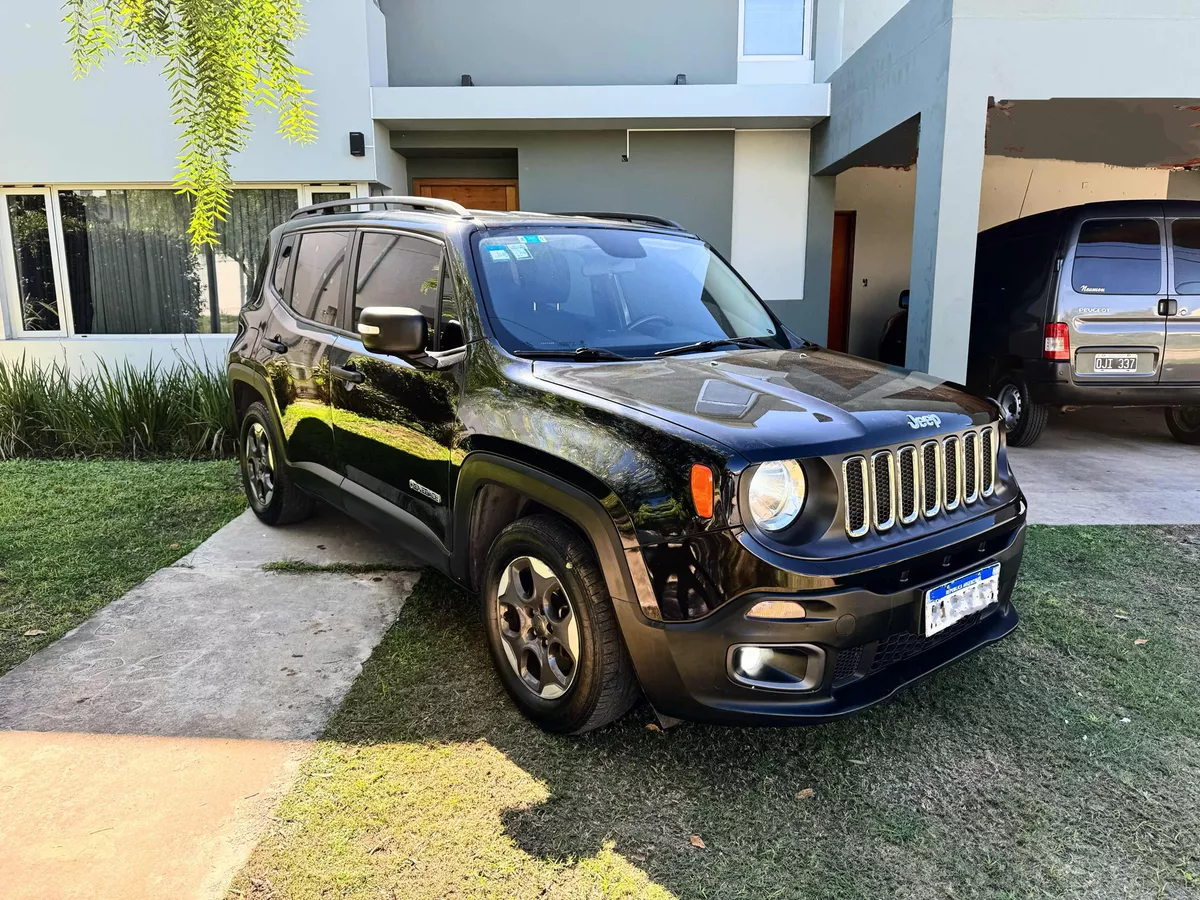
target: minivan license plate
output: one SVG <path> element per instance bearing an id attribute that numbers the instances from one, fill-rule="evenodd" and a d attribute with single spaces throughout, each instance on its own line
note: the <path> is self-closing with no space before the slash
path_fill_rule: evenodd
<path id="1" fill-rule="evenodd" d="M 1094 372 L 1133 372 L 1137 370 L 1137 355 L 1100 354 L 1096 354 L 1094 362 Z"/>
<path id="2" fill-rule="evenodd" d="M 998 603 L 1000 566 L 997 562 L 983 569 L 927 591 L 925 595 L 925 637 L 934 636 L 967 616 Z"/>

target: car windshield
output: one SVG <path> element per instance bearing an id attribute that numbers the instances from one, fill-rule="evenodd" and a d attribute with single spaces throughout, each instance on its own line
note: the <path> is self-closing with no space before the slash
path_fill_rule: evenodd
<path id="1" fill-rule="evenodd" d="M 532 355 L 539 351 L 571 351 L 579 347 L 611 351 L 626 357 L 642 357 L 696 343 L 734 338 L 761 338 L 760 344 L 772 347 L 788 347 L 787 339 L 763 304 L 722 260 L 697 239 L 615 228 L 551 228 L 543 227 L 486 232 L 477 236 L 475 246 L 482 272 L 487 310 L 501 343 L 508 349 Z"/>

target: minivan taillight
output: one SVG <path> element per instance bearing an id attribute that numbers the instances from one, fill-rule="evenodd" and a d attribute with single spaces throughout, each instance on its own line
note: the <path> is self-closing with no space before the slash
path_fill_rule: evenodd
<path id="1" fill-rule="evenodd" d="M 1064 323 L 1050 323 L 1045 326 L 1044 359 L 1058 361 L 1070 361 L 1070 345 L 1068 324 Z"/>

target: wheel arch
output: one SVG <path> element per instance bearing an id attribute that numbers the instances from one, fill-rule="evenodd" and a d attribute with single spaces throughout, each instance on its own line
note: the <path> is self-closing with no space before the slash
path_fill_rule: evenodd
<path id="1" fill-rule="evenodd" d="M 657 618 L 657 608 L 650 582 L 635 536 L 623 540 L 607 507 L 619 502 L 612 496 L 602 499 L 557 474 L 483 450 L 469 455 L 463 462 L 456 489 L 453 516 L 455 539 L 450 561 L 451 575 L 475 591 L 480 587 L 484 561 L 494 539 L 504 527 L 522 517 L 539 513 L 555 514 L 576 528 L 591 546 L 599 562 L 611 598 L 620 605 L 636 609 L 640 618 Z"/>

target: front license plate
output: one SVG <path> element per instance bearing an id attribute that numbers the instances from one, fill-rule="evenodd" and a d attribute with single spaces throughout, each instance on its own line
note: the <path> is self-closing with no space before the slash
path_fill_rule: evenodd
<path id="1" fill-rule="evenodd" d="M 1000 565 L 998 563 L 927 591 L 925 595 L 925 637 L 933 636 L 966 617 L 998 602 Z"/>
<path id="2" fill-rule="evenodd" d="M 1137 370 L 1137 355 L 1100 354 L 1096 354 L 1094 362 L 1094 372 L 1133 372 Z"/>

